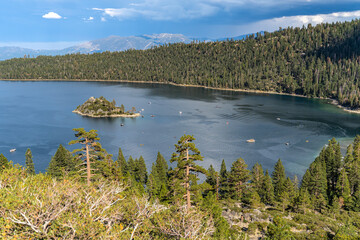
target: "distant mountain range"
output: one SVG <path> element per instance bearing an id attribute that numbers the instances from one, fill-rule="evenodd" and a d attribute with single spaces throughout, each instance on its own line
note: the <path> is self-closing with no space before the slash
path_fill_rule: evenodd
<path id="1" fill-rule="evenodd" d="M 181 34 L 176 34 L 162 33 L 158 34 L 124 37 L 116 36 L 112 36 L 105 38 L 87 42 L 60 50 L 37 50 L 12 46 L 0 47 L 0 60 L 4 60 L 14 58 L 20 58 L 26 56 L 35 57 L 41 55 L 61 55 L 77 53 L 88 54 L 107 51 L 113 52 L 114 51 L 124 51 L 129 49 L 144 50 L 149 49 L 153 47 L 170 43 L 189 43 L 196 39 L 191 39 Z M 205 41 L 219 41 L 226 40 L 226 38 L 220 39 L 210 39 L 202 38 L 196 40 Z M 244 39 L 246 35 L 235 37 L 231 39 L 238 40 Z"/>

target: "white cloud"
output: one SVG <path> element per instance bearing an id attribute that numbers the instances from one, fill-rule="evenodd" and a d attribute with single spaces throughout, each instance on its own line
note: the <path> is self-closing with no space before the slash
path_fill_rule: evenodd
<path id="1" fill-rule="evenodd" d="M 83 20 L 89 22 L 94 20 L 94 17 L 90 16 L 89 18 L 83 18 Z"/>
<path id="2" fill-rule="evenodd" d="M 261 10 L 271 11 L 272 8 L 281 9 L 294 8 L 304 6 L 309 6 L 314 3 L 325 4 L 324 0 L 138 0 L 135 2 L 132 0 L 124 0 L 122 8 L 93 8 L 93 10 L 100 11 L 102 12 L 104 17 L 118 18 L 119 20 L 123 20 L 141 17 L 154 20 L 172 20 L 195 19 L 212 16 L 220 12 L 232 12 L 236 10 L 263 11 Z M 326 4 L 335 3 L 339 0 L 327 0 Z M 358 2 L 358 0 L 342 0 L 342 2 Z"/>
<path id="3" fill-rule="evenodd" d="M 54 12 L 50 12 L 48 13 L 43 15 L 42 17 L 46 19 L 61 19 L 62 17 L 58 14 Z"/>
<path id="4" fill-rule="evenodd" d="M 220 26 L 214 27 L 213 31 L 219 33 L 221 30 L 221 35 L 226 37 L 231 36 L 237 36 L 249 33 L 253 33 L 263 31 L 268 31 L 270 32 L 278 30 L 280 28 L 286 28 L 290 26 L 294 27 L 298 27 L 307 26 L 308 24 L 317 25 L 315 24 L 338 22 L 350 21 L 357 18 L 360 18 L 360 9 L 359 11 L 343 12 L 338 12 L 327 14 L 308 15 L 288 16 L 277 18 L 268 19 L 247 24 L 241 25 L 234 25 Z"/>
<path id="5" fill-rule="evenodd" d="M 109 17 L 114 17 L 120 20 L 131 19 L 131 18 L 142 17 L 149 19 L 156 20 L 171 20 L 194 19 L 213 15 L 220 10 L 219 7 L 212 4 L 205 3 L 205 0 L 197 0 L 193 1 L 189 0 L 178 1 L 156 0 L 152 1 L 146 0 L 141 3 L 130 3 L 128 7 L 120 8 L 93 8 L 93 10 L 99 11 L 103 12 L 103 15 Z"/>

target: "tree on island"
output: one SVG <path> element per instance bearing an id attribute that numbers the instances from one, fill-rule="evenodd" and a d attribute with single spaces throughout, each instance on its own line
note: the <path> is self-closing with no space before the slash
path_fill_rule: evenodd
<path id="1" fill-rule="evenodd" d="M 26 172 L 29 174 L 35 174 L 35 170 L 34 165 L 32 158 L 32 153 L 30 149 L 28 148 L 25 154 L 25 160 Z"/>
<path id="2" fill-rule="evenodd" d="M 88 132 L 85 131 L 84 128 L 74 128 L 73 131 L 75 131 L 75 137 L 77 137 L 77 139 L 69 142 L 69 145 L 78 144 L 78 143 L 84 145 L 84 147 L 80 149 L 76 149 L 71 153 L 76 154 L 76 157 L 83 160 L 86 165 L 86 172 L 87 180 L 87 184 L 90 185 L 91 181 L 91 175 L 92 177 L 91 171 L 93 170 L 91 167 L 91 163 L 92 163 L 101 157 L 104 151 L 101 146 L 101 145 L 98 141 L 101 139 L 98 137 L 97 130 L 93 130 L 93 129 Z"/>
<path id="3" fill-rule="evenodd" d="M 196 148 L 193 142 L 196 139 L 190 135 L 185 135 L 180 138 L 177 145 L 175 144 L 176 153 L 173 153 L 170 163 L 177 162 L 177 166 L 171 171 L 174 177 L 175 184 L 174 185 L 178 187 L 182 185 L 184 186 L 185 194 L 184 196 L 186 199 L 187 212 L 189 212 L 191 205 L 191 192 L 195 190 L 193 185 L 196 185 L 197 177 L 196 173 L 201 173 L 206 174 L 206 170 L 200 166 L 196 165 L 195 161 L 202 161 L 203 157 L 200 155 L 200 151 Z"/>

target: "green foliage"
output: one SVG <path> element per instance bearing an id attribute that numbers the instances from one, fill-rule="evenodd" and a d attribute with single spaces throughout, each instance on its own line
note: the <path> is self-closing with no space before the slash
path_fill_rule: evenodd
<path id="1" fill-rule="evenodd" d="M 115 162 L 116 168 L 121 172 L 122 176 L 125 176 L 127 171 L 127 165 L 126 160 L 120 147 L 119 149 L 118 156 L 116 161 Z"/>
<path id="2" fill-rule="evenodd" d="M 134 113 L 135 111 L 131 113 L 125 112 L 124 106 L 122 104 L 121 107 L 116 107 L 116 103 L 114 99 L 111 103 L 105 98 L 102 96 L 98 98 L 91 97 L 84 103 L 76 108 L 75 111 L 76 111 L 89 116 L 102 117 L 106 117 L 112 115 L 124 114 L 129 115 Z M 133 109 L 135 109 L 134 106 Z"/>
<path id="3" fill-rule="evenodd" d="M 135 81 L 146 81 L 197 85 L 218 88 L 243 89 L 258 90 L 296 94 L 312 97 L 327 97 L 336 99 L 340 104 L 354 108 L 360 107 L 358 78 L 360 71 L 358 59 L 360 41 L 358 37 L 360 30 L 359 19 L 349 22 L 325 23 L 313 26 L 282 29 L 273 33 L 265 32 L 264 34 L 252 35 L 243 40 L 236 41 L 232 40 L 217 42 L 195 42 L 188 44 L 181 43 L 166 45 L 147 50 L 130 50 L 122 52 L 109 52 L 90 54 L 74 54 L 62 56 L 40 56 L 36 58 L 19 58 L 0 62 L 0 79 L 46 79 L 85 80 L 89 79 L 104 80 L 114 80 L 123 79 Z"/>
<path id="4" fill-rule="evenodd" d="M 229 174 L 229 190 L 231 193 L 231 197 L 234 199 L 241 200 L 242 196 L 243 198 L 244 191 L 246 187 L 247 182 L 250 178 L 250 172 L 247 168 L 247 166 L 242 158 L 238 158 L 232 165 L 231 170 Z"/>
<path id="5" fill-rule="evenodd" d="M 354 226 L 350 224 L 346 224 L 345 226 L 340 227 L 333 239 L 336 240 L 355 240 L 360 238 L 359 229 L 358 229 Z"/>
<path id="6" fill-rule="evenodd" d="M 147 175 L 147 171 L 145 162 L 143 157 L 141 155 L 140 158 L 135 160 L 135 168 L 134 172 L 135 180 L 139 182 L 143 185 L 145 185 L 147 181 L 148 176 Z"/>
<path id="7" fill-rule="evenodd" d="M 74 158 L 68 150 L 60 144 L 55 154 L 52 158 L 50 162 L 48 167 L 47 172 L 50 176 L 59 178 L 63 177 L 73 171 L 77 171 L 77 165 L 81 163 L 77 162 L 76 162 Z"/>
<path id="8" fill-rule="evenodd" d="M 285 169 L 280 159 L 279 159 L 275 165 L 274 170 L 272 174 L 272 182 L 273 180 L 275 198 L 279 201 L 281 200 L 280 196 L 285 190 L 285 182 L 286 180 Z"/>
<path id="9" fill-rule="evenodd" d="M 26 172 L 29 174 L 35 174 L 35 169 L 34 164 L 32 158 L 32 153 L 30 149 L 28 148 L 25 154 L 25 162 Z"/>
<path id="10" fill-rule="evenodd" d="M 286 240 L 295 239 L 292 234 L 290 230 L 290 226 L 286 223 L 284 219 L 279 216 L 277 216 L 273 219 L 273 223 L 269 225 L 267 230 L 266 235 L 267 239 L 276 240 Z"/>
<path id="11" fill-rule="evenodd" d="M 5 169 L 9 168 L 10 166 L 10 164 L 6 157 L 2 154 L 0 154 L 0 172 L 4 170 Z"/>
<path id="12" fill-rule="evenodd" d="M 176 153 L 173 153 L 170 163 L 176 162 L 177 166 L 171 172 L 171 183 L 170 187 L 174 197 L 174 201 L 179 200 L 178 195 L 181 199 L 186 193 L 188 207 L 189 209 L 190 192 L 196 192 L 197 188 L 196 183 L 198 179 L 196 174 L 201 173 L 205 174 L 206 170 L 196 164 L 196 161 L 202 161 L 203 157 L 200 155 L 200 151 L 196 148 L 193 142 L 196 139 L 190 135 L 185 135 L 180 138 L 177 145 L 175 144 Z"/>
<path id="13" fill-rule="evenodd" d="M 272 182 L 272 180 L 268 172 L 268 170 L 266 170 L 262 187 L 261 195 L 262 201 L 266 204 L 270 204 L 270 205 L 274 203 L 274 188 Z"/>

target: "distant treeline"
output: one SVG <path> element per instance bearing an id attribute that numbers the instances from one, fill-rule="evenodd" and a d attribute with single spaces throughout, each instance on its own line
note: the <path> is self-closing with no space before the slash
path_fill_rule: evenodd
<path id="1" fill-rule="evenodd" d="M 123 52 L 107 52 L 88 55 L 75 54 L 62 56 L 40 56 L 36 58 L 30 58 L 14 59 L 0 62 L 0 79 L 60 79 L 73 80 L 77 79 L 149 81 L 204 86 L 219 88 L 260 90 L 303 95 L 311 97 L 322 97 L 333 98 L 339 101 L 342 105 L 357 109 L 360 105 L 359 99 L 360 53 L 360 20 L 355 20 L 350 22 L 330 24 L 326 23 L 315 26 L 308 25 L 307 27 L 282 29 L 272 33 L 255 34 L 248 36 L 245 40 L 235 41 L 231 40 L 219 42 L 195 42 L 188 44 L 179 43 L 157 47 L 149 50 L 130 50 Z"/>

